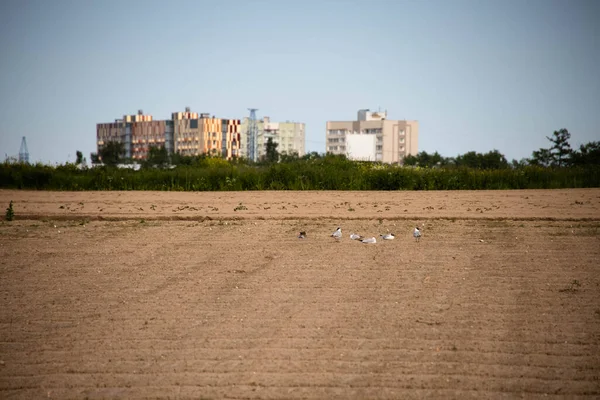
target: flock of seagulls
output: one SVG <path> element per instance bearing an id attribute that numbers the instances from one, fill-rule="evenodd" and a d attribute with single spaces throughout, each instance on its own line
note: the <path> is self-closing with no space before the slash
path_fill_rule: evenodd
<path id="1" fill-rule="evenodd" d="M 372 244 L 377 243 L 377 239 L 374 237 L 364 237 L 355 233 L 350 233 L 350 239 L 359 241 L 365 244 Z M 342 237 L 342 230 L 339 226 L 330 236 L 339 241 Z M 420 240 L 421 234 L 420 229 L 416 226 L 413 232 L 413 236 L 417 242 Z M 379 235 L 383 240 L 394 240 L 396 236 L 392 233 L 385 234 Z M 307 235 L 305 231 L 301 231 L 297 237 L 301 239 L 306 239 Z"/>

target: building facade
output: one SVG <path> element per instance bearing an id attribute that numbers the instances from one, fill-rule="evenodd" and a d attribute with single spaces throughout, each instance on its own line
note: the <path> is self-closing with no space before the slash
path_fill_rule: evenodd
<path id="1" fill-rule="evenodd" d="M 305 155 L 305 123 L 285 121 L 287 122 L 273 122 L 266 115 L 263 119 L 257 120 L 258 135 L 256 139 L 257 153 L 257 158 L 259 159 L 266 155 L 266 144 L 269 137 L 273 139 L 274 142 L 278 144 L 277 151 L 281 154 L 292 154 L 296 153 L 301 157 Z M 240 152 L 241 156 L 247 157 L 247 153 L 249 118 L 247 117 L 242 121 L 240 129 L 242 134 Z"/>
<path id="2" fill-rule="evenodd" d="M 418 134 L 419 128 L 418 121 L 402 120 L 387 120 L 387 112 L 373 112 L 367 109 L 358 110 L 357 121 L 327 121 L 326 126 L 326 152 L 336 154 L 344 154 L 351 160 L 376 161 L 387 163 L 403 163 L 404 158 L 408 155 L 416 155 L 418 151 Z"/>
<path id="3" fill-rule="evenodd" d="M 201 132 L 198 121 L 199 117 L 198 113 L 192 113 L 187 107 L 185 112 L 176 112 L 172 113 L 173 133 L 173 142 L 174 144 L 173 153 L 178 153 L 183 156 L 194 156 L 202 153 L 203 146 L 201 146 Z"/>
<path id="4" fill-rule="evenodd" d="M 184 156 L 194 156 L 205 154 L 220 155 L 228 159 L 239 157 L 239 150 L 241 141 L 240 120 L 215 118 L 206 113 L 200 114 L 192 112 L 187 107 L 185 112 L 172 112 L 170 120 L 153 120 L 152 115 L 146 115 L 140 110 L 137 115 L 126 115 L 112 123 L 97 123 L 97 149 L 99 153 L 106 143 L 111 141 L 123 143 L 126 157 L 138 161 L 147 159 L 149 150 L 153 146 L 160 147 L 164 146 L 169 154 L 179 153 Z"/>

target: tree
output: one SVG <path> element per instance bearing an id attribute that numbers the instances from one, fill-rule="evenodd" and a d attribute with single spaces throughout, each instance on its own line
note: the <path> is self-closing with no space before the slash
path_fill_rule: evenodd
<path id="1" fill-rule="evenodd" d="M 324 158 L 324 155 L 314 151 L 313 152 L 307 153 L 302 157 L 302 160 L 306 161 L 315 160 L 319 160 Z"/>
<path id="2" fill-rule="evenodd" d="M 505 156 L 497 150 L 493 150 L 481 155 L 481 167 L 484 169 L 504 169 L 509 167 L 508 162 Z"/>
<path id="3" fill-rule="evenodd" d="M 568 142 L 571 136 L 567 129 L 561 129 L 558 131 L 554 131 L 552 137 L 546 137 L 553 145 L 550 149 L 551 159 L 554 166 L 562 167 L 566 166 L 570 163 L 570 159 L 572 154 L 572 150 L 570 144 Z"/>
<path id="4" fill-rule="evenodd" d="M 525 158 L 523 158 L 520 160 L 513 159 L 511 162 L 511 166 L 513 169 L 517 169 L 525 167 L 528 165 L 528 160 Z"/>
<path id="5" fill-rule="evenodd" d="M 123 159 L 125 151 L 124 150 L 124 146 L 122 142 L 110 141 L 112 142 L 107 142 L 99 152 L 99 158 L 105 165 L 114 166 L 120 163 Z"/>
<path id="6" fill-rule="evenodd" d="M 468 152 L 463 155 L 457 156 L 455 162 L 457 166 L 478 169 L 501 169 L 508 168 L 509 165 L 507 160 L 504 155 L 497 150 L 493 150 L 483 154 L 472 151 Z"/>
<path id="7" fill-rule="evenodd" d="M 458 155 L 455 162 L 458 167 L 477 168 L 481 168 L 481 159 L 475 151 L 471 151 L 462 155 Z"/>
<path id="8" fill-rule="evenodd" d="M 581 166 L 588 165 L 600 165 L 600 142 L 596 141 L 594 142 L 590 142 L 586 144 L 581 145 L 578 151 L 573 152 L 571 159 L 573 165 Z"/>
<path id="9" fill-rule="evenodd" d="M 279 158 L 279 154 L 277 150 L 278 144 L 279 143 L 275 143 L 271 137 L 269 137 L 266 144 L 265 145 L 266 151 L 265 158 L 266 156 L 266 161 L 270 163 L 274 163 L 278 162 Z"/>
<path id="10" fill-rule="evenodd" d="M 573 152 L 569 143 L 569 140 L 571 136 L 567 129 L 561 129 L 557 131 L 554 131 L 552 137 L 546 137 L 552 144 L 551 148 L 547 149 L 541 148 L 537 151 L 533 151 L 532 156 L 529 162 L 531 165 L 535 165 L 547 167 L 551 166 L 558 167 L 563 167 L 571 164 Z"/>
<path id="11" fill-rule="evenodd" d="M 81 151 L 76 151 L 76 165 L 82 164 L 83 162 L 83 155 Z"/>
<path id="12" fill-rule="evenodd" d="M 158 166 L 163 167 L 169 164 L 169 156 L 167 151 L 164 146 L 150 146 L 147 159 L 145 162 L 145 166 Z"/>
<path id="13" fill-rule="evenodd" d="M 540 148 L 540 149 L 532 152 L 532 159 L 528 160 L 529 164 L 537 166 L 548 167 L 552 165 L 552 155 L 549 149 Z"/>
<path id="14" fill-rule="evenodd" d="M 429 154 L 425 151 L 420 151 L 416 156 L 410 155 L 406 156 L 403 163 L 404 165 L 413 166 L 417 165 L 421 167 L 435 167 L 447 164 L 447 160 L 438 153 L 437 151 L 432 154 Z"/>
<path id="15" fill-rule="evenodd" d="M 410 154 L 405 157 L 404 156 L 403 165 L 409 166 L 413 166 L 417 165 L 418 161 L 417 157 Z"/>
<path id="16" fill-rule="evenodd" d="M 96 164 L 100 163 L 100 162 L 99 158 L 98 153 L 90 153 L 90 159 L 92 164 Z"/>

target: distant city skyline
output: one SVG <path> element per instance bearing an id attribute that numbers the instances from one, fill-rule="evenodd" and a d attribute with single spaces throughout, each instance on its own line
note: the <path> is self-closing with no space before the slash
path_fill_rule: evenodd
<path id="1" fill-rule="evenodd" d="M 600 45 L 600 1 L 591 0 L 519 0 L 331 1 L 220 1 L 96 0 L 81 1 L 6 0 L 0 3 L 0 153 L 17 158 L 22 137 L 26 136 L 31 162 L 60 163 L 74 160 L 79 149 L 89 161 L 89 154 L 95 151 L 96 125 L 142 110 L 160 120 L 186 108 L 224 118 L 244 119 L 250 108 L 258 108 L 257 116 L 305 123 L 306 151 L 326 152 L 326 121 L 352 121 L 358 109 L 387 110 L 389 119 L 419 121 L 419 150 L 451 157 L 471 151 L 485 152 L 497 149 L 510 160 L 528 157 L 540 147 L 550 147 L 547 138 L 555 129 L 568 128 L 573 146 L 600 139 Z"/>

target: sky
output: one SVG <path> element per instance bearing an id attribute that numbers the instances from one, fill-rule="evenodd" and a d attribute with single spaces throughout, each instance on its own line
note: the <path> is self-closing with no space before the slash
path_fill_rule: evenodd
<path id="1" fill-rule="evenodd" d="M 419 120 L 419 151 L 435 152 L 451 157 L 471 151 L 485 152 L 497 149 L 510 160 L 530 157 L 533 150 L 551 147 L 546 137 L 562 127 L 570 130 L 572 147 L 600 139 L 600 1 L 594 0 L 362 0 L 257 0 L 251 1 L 219 0 L 170 1 L 158 0 L 1 0 L 0 11 L 0 156 L 17 156 L 24 135 L 32 162 L 55 163 L 74 162 L 77 149 L 87 158 L 95 151 L 96 125 L 142 110 L 156 119 L 168 119 L 174 111 L 206 112 L 221 118 L 243 119 L 251 108 L 258 108 L 257 117 L 269 116 L 272 121 L 294 121 L 306 123 L 306 151 L 325 152 L 326 120 L 355 121 L 358 109 L 387 110 L 389 119 Z"/>

